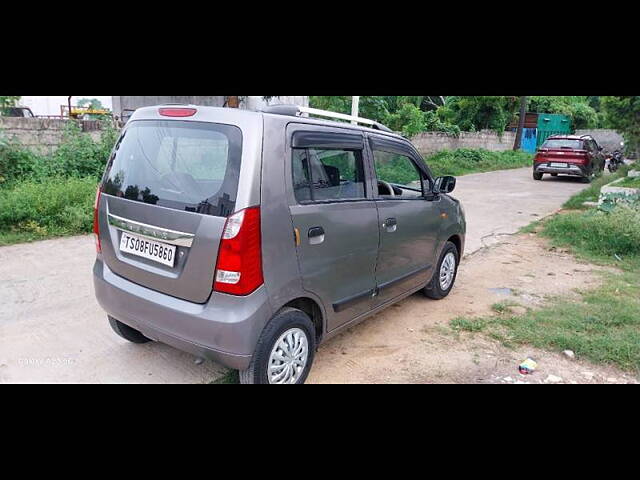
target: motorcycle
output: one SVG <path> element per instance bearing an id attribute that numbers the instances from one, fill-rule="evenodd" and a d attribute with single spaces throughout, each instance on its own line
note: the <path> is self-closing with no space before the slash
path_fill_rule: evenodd
<path id="1" fill-rule="evenodd" d="M 617 149 L 611 154 L 608 163 L 608 170 L 612 173 L 618 170 L 624 163 L 623 155 L 621 150 Z M 624 142 L 622 142 L 620 147 L 624 147 Z"/>

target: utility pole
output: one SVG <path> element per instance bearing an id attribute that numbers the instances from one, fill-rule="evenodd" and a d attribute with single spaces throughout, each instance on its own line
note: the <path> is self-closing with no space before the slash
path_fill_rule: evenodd
<path id="1" fill-rule="evenodd" d="M 351 115 L 355 117 L 358 117 L 359 109 L 359 96 L 352 96 L 352 104 Z M 357 124 L 356 120 L 351 122 L 353 124 Z"/>
<path id="2" fill-rule="evenodd" d="M 515 151 L 519 150 L 521 146 L 522 137 L 525 121 L 527 102 L 527 96 L 520 96 L 520 108 L 519 121 L 514 144 L 513 149 Z"/>

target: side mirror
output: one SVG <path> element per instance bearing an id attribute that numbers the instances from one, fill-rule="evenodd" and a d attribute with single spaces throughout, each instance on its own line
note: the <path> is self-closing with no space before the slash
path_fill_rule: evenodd
<path id="1" fill-rule="evenodd" d="M 456 178 L 452 176 L 444 176 L 440 177 L 437 177 L 434 182 L 434 186 L 433 193 L 443 193 L 447 194 L 452 192 L 455 188 L 456 184 Z"/>

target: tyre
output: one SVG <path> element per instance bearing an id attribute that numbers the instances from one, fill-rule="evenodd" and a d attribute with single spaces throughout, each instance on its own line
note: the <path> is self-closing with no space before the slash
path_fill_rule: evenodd
<path id="1" fill-rule="evenodd" d="M 556 173 L 552 173 L 551 176 L 554 177 L 558 177 L 558 174 Z"/>
<path id="2" fill-rule="evenodd" d="M 301 384 L 305 382 L 313 362 L 316 346 L 315 328 L 309 316 L 300 310 L 292 308 L 286 308 L 281 310 L 272 318 L 264 329 L 259 339 L 250 364 L 246 370 L 239 372 L 240 384 Z"/>
<path id="3" fill-rule="evenodd" d="M 140 344 L 146 343 L 152 341 L 152 340 L 146 337 L 139 331 L 121 322 L 110 316 L 108 316 L 109 323 L 116 334 L 128 341 L 133 343 Z"/>
<path id="4" fill-rule="evenodd" d="M 591 183 L 592 179 L 592 176 L 588 176 L 586 177 L 581 177 L 582 184 L 583 183 Z"/>
<path id="5" fill-rule="evenodd" d="M 538 172 L 534 172 L 533 175 L 533 179 L 538 181 L 543 179 L 543 174 Z"/>
<path id="6" fill-rule="evenodd" d="M 447 241 L 445 245 L 431 280 L 423 290 L 424 294 L 429 298 L 438 300 L 446 297 L 450 292 L 455 282 L 459 261 L 459 253 L 456 246 L 451 242 Z"/>

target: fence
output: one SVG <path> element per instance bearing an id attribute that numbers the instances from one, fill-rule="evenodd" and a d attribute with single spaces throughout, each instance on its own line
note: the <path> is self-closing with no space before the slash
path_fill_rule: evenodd
<path id="1" fill-rule="evenodd" d="M 61 142 L 68 120 L 58 119 L 51 119 L 20 117 L 4 117 L 0 116 L 0 134 L 8 138 L 19 142 L 24 146 L 35 152 L 43 154 L 49 154 L 53 152 Z M 103 125 L 98 121 L 87 121 L 80 122 L 82 130 L 89 133 L 95 139 L 99 139 Z"/>
<path id="2" fill-rule="evenodd" d="M 451 135 L 439 132 L 425 132 L 417 135 L 411 138 L 412 142 L 423 156 L 427 156 L 442 150 L 451 150 L 462 148 L 485 149 L 491 151 L 503 151 L 512 149 L 515 141 L 515 132 L 504 132 L 501 136 L 490 130 L 483 130 L 478 132 L 463 132 L 458 136 Z"/>

